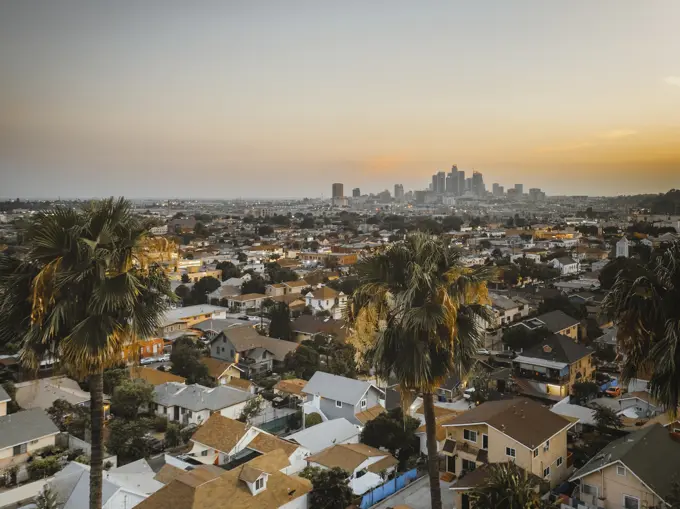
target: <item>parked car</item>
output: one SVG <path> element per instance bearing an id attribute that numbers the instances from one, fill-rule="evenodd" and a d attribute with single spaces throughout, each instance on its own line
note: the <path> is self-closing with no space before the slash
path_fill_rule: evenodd
<path id="1" fill-rule="evenodd" d="M 148 365 L 153 363 L 156 362 L 156 359 L 151 357 L 145 357 L 140 360 L 140 364 L 143 365 Z"/>
<path id="2" fill-rule="evenodd" d="M 239 320 L 249 321 L 251 319 L 248 316 L 244 315 L 238 317 Z"/>
<path id="3" fill-rule="evenodd" d="M 170 360 L 170 354 L 164 354 L 160 356 L 159 355 L 158 360 L 160 362 L 169 362 Z"/>
<path id="4" fill-rule="evenodd" d="M 606 390 L 604 394 L 608 397 L 617 397 L 621 396 L 621 387 L 616 386 L 618 387 L 611 387 Z"/>
<path id="5" fill-rule="evenodd" d="M 477 355 L 490 355 L 490 354 L 489 350 L 485 349 L 481 348 L 483 349 L 479 349 L 476 351 Z"/>
<path id="6" fill-rule="evenodd" d="M 469 400 L 471 399 L 474 394 L 475 390 L 475 388 L 473 387 L 469 387 L 471 388 L 466 389 L 463 394 L 464 399 Z"/>

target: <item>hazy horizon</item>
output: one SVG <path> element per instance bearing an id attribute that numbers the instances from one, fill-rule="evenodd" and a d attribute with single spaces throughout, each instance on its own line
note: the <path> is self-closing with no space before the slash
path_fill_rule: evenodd
<path id="1" fill-rule="evenodd" d="M 432 174 L 457 164 L 460 170 L 482 172 L 488 190 L 495 181 L 508 188 L 517 183 L 543 189 L 549 195 L 605 195 L 659 193 L 680 186 L 680 59 L 680 1 L 666 0 L 646 4 L 631 0 L 575 1 L 563 5 L 535 0 L 471 2 L 435 0 L 421 4 L 404 0 L 332 3 L 301 0 L 295 2 L 149 1 L 25 0 L 0 4 L 0 197 L 87 197 L 108 196 L 223 199 L 329 197 L 332 182 L 343 182 L 347 196 L 354 187 L 374 193 L 401 183 L 408 189 L 426 189 Z"/>

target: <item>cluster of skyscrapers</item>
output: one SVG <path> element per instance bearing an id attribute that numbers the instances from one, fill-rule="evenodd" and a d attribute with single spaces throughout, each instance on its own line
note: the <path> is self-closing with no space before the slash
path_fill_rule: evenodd
<path id="1" fill-rule="evenodd" d="M 440 195 L 463 196 L 467 193 L 480 197 L 486 195 L 486 189 L 482 174 L 474 170 L 471 177 L 466 178 L 464 170 L 458 170 L 457 166 L 453 165 L 451 171 L 447 174 L 443 171 L 438 172 L 432 176 L 432 182 L 430 186 L 430 191 Z"/>

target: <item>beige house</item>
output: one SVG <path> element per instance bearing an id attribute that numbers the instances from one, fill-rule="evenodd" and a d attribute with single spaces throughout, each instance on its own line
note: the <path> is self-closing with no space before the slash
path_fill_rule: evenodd
<path id="1" fill-rule="evenodd" d="M 534 401 L 523 398 L 516 399 L 487 402 L 444 423 L 446 438 L 442 451 L 446 459 L 446 470 L 460 479 L 479 468 L 488 464 L 512 462 L 551 487 L 559 485 L 567 475 L 567 430 L 575 424 Z M 469 503 L 466 492 L 475 487 L 463 482 L 459 489 L 454 482 L 451 488 L 458 496 L 456 507 L 466 507 Z"/>
<path id="2" fill-rule="evenodd" d="M 59 430 L 43 410 L 38 408 L 0 416 L 0 472 L 11 465 L 20 465 L 26 462 L 32 453 L 46 447 L 55 445 L 55 440 Z M 5 404 L 8 402 L 2 397 Z"/>
<path id="3" fill-rule="evenodd" d="M 668 429 L 659 424 L 654 424 L 610 443 L 572 476 L 570 480 L 579 484 L 572 496 L 589 509 L 638 509 L 662 506 L 672 493 L 674 483 L 680 470 L 680 443 L 671 437 Z"/>

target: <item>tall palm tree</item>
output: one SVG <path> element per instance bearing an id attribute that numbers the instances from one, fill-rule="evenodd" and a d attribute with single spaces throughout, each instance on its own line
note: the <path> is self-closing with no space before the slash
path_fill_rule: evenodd
<path id="1" fill-rule="evenodd" d="M 154 334 L 160 325 L 160 319 L 172 295 L 167 277 L 158 265 L 150 264 L 143 248 L 146 231 L 128 201 L 109 199 L 89 204 L 82 210 L 59 208 L 37 215 L 28 230 L 28 252 L 25 260 L 3 259 L 0 263 L 0 330 L 6 325 L 23 336 L 21 359 L 24 365 L 36 369 L 46 355 L 54 356 L 68 372 L 79 378 L 89 376 L 91 397 L 90 408 L 92 436 L 91 440 L 90 509 L 100 509 L 102 504 L 103 416 L 103 369 L 119 362 L 124 346 Z"/>
<path id="2" fill-rule="evenodd" d="M 680 392 L 680 241 L 675 241 L 666 249 L 652 256 L 648 262 L 622 269 L 618 274 L 614 283 L 603 303 L 603 313 L 610 317 L 618 327 L 617 337 L 622 355 L 622 377 L 625 382 L 642 375 L 649 378 L 649 387 L 653 396 L 674 413 L 678 408 Z"/>
<path id="3" fill-rule="evenodd" d="M 385 379 L 396 376 L 405 404 L 409 394 L 422 393 L 425 417 L 432 509 L 441 509 L 441 497 L 439 480 L 433 393 L 440 383 L 455 372 L 465 376 L 474 364 L 473 356 L 482 339 L 483 325 L 489 318 L 487 305 L 488 299 L 486 283 L 494 273 L 490 267 L 468 268 L 461 266 L 458 253 L 442 241 L 424 233 L 416 233 L 357 263 L 357 269 L 360 285 L 353 295 L 348 306 L 349 338 L 357 350 L 360 361 L 374 367 L 377 375 Z"/>
<path id="4" fill-rule="evenodd" d="M 548 504 L 541 500 L 537 488 L 540 484 L 540 479 L 529 474 L 524 470 L 518 467 L 513 463 L 489 464 L 489 474 L 485 482 L 475 489 L 471 490 L 470 496 L 471 506 L 480 509 L 547 509 Z"/>

